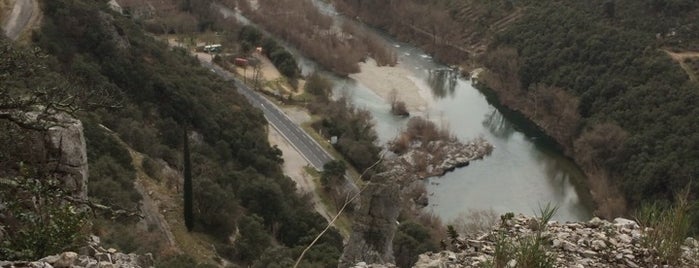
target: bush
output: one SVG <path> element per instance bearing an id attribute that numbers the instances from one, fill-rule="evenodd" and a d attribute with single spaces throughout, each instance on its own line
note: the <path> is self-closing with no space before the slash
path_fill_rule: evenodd
<path id="1" fill-rule="evenodd" d="M 47 178 L 40 179 L 17 177 L 13 179 L 0 178 L 0 205 L 5 207 L 3 218 L 0 223 L 6 233 L 4 239 L 0 243 L 0 260 L 35 260 L 45 256 L 59 253 L 66 250 L 75 250 L 85 241 L 88 222 L 86 210 L 63 199 L 68 195 L 59 186 L 59 181 Z"/>
<path id="2" fill-rule="evenodd" d="M 688 188 L 684 192 L 677 195 L 676 200 L 673 206 L 668 207 L 655 202 L 642 206 L 637 212 L 635 218 L 645 232 L 643 243 L 647 246 L 656 250 L 661 259 L 670 264 L 676 265 L 681 258 L 682 250 L 681 248 L 687 236 L 692 225 L 691 219 L 689 213 L 692 206 L 688 198 Z"/>

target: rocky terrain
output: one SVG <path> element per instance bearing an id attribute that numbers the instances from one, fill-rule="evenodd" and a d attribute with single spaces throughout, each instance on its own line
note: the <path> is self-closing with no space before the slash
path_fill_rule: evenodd
<path id="1" fill-rule="evenodd" d="M 12 262 L 6 261 L 0 261 L 0 267 L 5 268 L 86 268 L 139 268 L 154 267 L 153 255 L 149 254 L 141 255 L 121 253 L 112 248 L 106 249 L 100 246 L 100 238 L 96 236 L 92 236 L 87 246 L 80 249 L 79 253 L 67 251 L 56 255 L 48 256 L 36 261 L 16 261 Z"/>
<path id="2" fill-rule="evenodd" d="M 567 223 L 549 222 L 540 233 L 548 243 L 544 245 L 549 255 L 555 260 L 554 267 L 699 267 L 699 242 L 692 238 L 687 238 L 681 246 L 681 253 L 676 265 L 671 265 L 663 262 L 656 250 L 644 244 L 646 235 L 636 222 L 628 219 L 618 218 L 611 222 L 594 218 L 587 222 L 571 222 Z M 488 232 L 464 237 L 459 237 L 450 245 L 454 250 L 422 254 L 414 267 L 480 267 L 493 261 L 498 238 L 502 233 L 507 241 L 515 241 L 537 233 L 539 225 L 537 219 L 520 215 L 495 228 Z M 506 260 L 508 267 L 517 267 L 516 259 Z"/>
<path id="3" fill-rule="evenodd" d="M 473 160 L 481 159 L 491 153 L 494 147 L 484 139 L 479 137 L 464 144 L 456 139 L 440 140 L 431 141 L 424 143 L 419 141 L 411 142 L 409 147 L 406 152 L 398 155 L 389 156 L 384 162 L 384 166 L 391 168 L 385 172 L 393 178 L 398 178 L 401 184 L 405 185 L 412 182 L 435 176 L 441 176 L 448 172 L 460 167 L 467 166 Z"/>

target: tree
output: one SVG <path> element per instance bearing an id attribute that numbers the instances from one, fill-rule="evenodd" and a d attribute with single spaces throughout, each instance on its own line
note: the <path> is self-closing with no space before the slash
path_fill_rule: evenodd
<path id="1" fill-rule="evenodd" d="M 391 113 L 398 116 L 409 116 L 405 102 L 399 99 L 398 94 L 396 89 L 392 89 L 389 95 L 389 100 L 391 107 Z"/>
<path id="2" fill-rule="evenodd" d="M 346 166 L 344 162 L 340 160 L 333 160 L 323 165 L 323 170 L 321 174 L 321 181 L 324 186 L 329 186 L 330 182 L 335 180 L 344 176 L 346 170 Z"/>
<path id="3" fill-rule="evenodd" d="M 37 259 L 50 254 L 56 254 L 64 250 L 77 248 L 86 236 L 84 231 L 88 223 L 86 211 L 78 209 L 76 205 L 69 201 L 68 196 L 59 186 L 60 182 L 54 179 L 48 178 L 35 179 L 31 171 L 10 179 L 0 178 L 0 228 L 0 259 L 4 260 L 25 259 Z"/>
<path id="4" fill-rule="evenodd" d="M 609 18 L 614 18 L 615 16 L 615 1 L 613 0 L 607 0 L 604 4 L 604 9 L 605 15 Z"/>
<path id="5" fill-rule="evenodd" d="M 68 82 L 65 78 L 49 70 L 45 60 L 46 56 L 37 48 L 32 49 L 16 48 L 6 37 L 0 36 L 0 83 L 0 120 L 7 120 L 25 129 L 44 130 L 61 122 L 57 115 L 64 113 L 73 114 L 79 111 L 99 107 L 119 107 L 115 92 L 98 89 L 87 89 Z"/>
<path id="6" fill-rule="evenodd" d="M 238 227 L 240 235 L 241 236 L 236 239 L 235 244 L 238 254 L 238 256 L 241 260 L 251 262 L 259 257 L 270 245 L 270 236 L 265 233 L 265 229 L 262 223 L 263 219 L 254 214 L 251 216 L 243 216 L 238 222 Z"/>
<path id="7" fill-rule="evenodd" d="M 193 228 L 194 219 L 193 212 L 193 200 L 192 182 L 191 165 L 189 144 L 187 130 L 185 127 L 184 132 L 184 180 L 184 217 L 185 223 L 187 230 L 191 232 Z"/>
<path id="8" fill-rule="evenodd" d="M 458 237 L 459 236 L 457 231 L 455 230 L 454 226 L 450 225 L 448 225 L 447 228 L 447 233 L 452 242 L 453 243 L 457 241 Z"/>

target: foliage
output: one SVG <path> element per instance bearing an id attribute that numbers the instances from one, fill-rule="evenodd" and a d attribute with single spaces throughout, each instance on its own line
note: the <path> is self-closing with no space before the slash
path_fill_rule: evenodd
<path id="1" fill-rule="evenodd" d="M 236 238 L 235 244 L 238 254 L 238 256 L 241 260 L 250 262 L 258 258 L 265 249 L 271 245 L 271 238 L 265 231 L 263 224 L 263 219 L 258 216 L 253 214 L 252 216 L 244 216 L 239 219 L 238 225 L 240 236 Z"/>
<path id="2" fill-rule="evenodd" d="M 487 267 L 508 267 L 510 261 L 515 260 L 518 267 L 536 268 L 543 267 L 554 267 L 555 260 L 555 256 L 549 253 L 547 249 L 550 243 L 548 236 L 546 234 L 546 226 L 558 209 L 559 208 L 548 203 L 546 206 L 539 208 L 539 218 L 533 234 L 530 234 L 516 239 L 508 237 L 503 229 L 499 230 L 495 246 L 495 252 L 491 263 L 486 264 Z M 505 228 L 511 218 L 507 213 L 508 217 L 503 214 L 501 228 Z"/>
<path id="3" fill-rule="evenodd" d="M 412 267 L 417 260 L 419 255 L 426 252 L 431 251 L 435 252 L 439 249 L 432 240 L 428 229 L 418 223 L 410 221 L 400 223 L 393 242 L 394 254 L 396 261 L 396 265 L 399 267 Z"/>
<path id="4" fill-rule="evenodd" d="M 155 267 L 160 268 L 183 268 L 196 267 L 197 263 L 195 259 L 189 255 L 181 254 L 182 255 L 171 256 L 161 261 L 156 262 Z"/>
<path id="5" fill-rule="evenodd" d="M 249 18 L 261 27 L 292 45 L 303 54 L 336 74 L 343 75 L 359 72 L 359 62 L 365 60 L 367 56 L 374 58 L 379 65 L 395 65 L 397 61 L 395 51 L 376 35 L 359 28 L 350 23 L 335 23 L 331 17 L 325 14 L 309 0 L 274 0 L 276 1 L 264 0 L 258 2 L 258 8 L 252 9 L 248 3 L 239 4 L 238 8 Z M 270 49 L 268 45 L 276 43 L 272 39 L 263 41 L 264 52 L 273 59 L 275 48 Z M 283 70 L 287 64 L 274 65 Z M 291 59 L 287 68 L 291 69 Z"/>
<path id="6" fill-rule="evenodd" d="M 262 47 L 262 53 L 268 57 L 281 74 L 291 79 L 297 79 L 300 73 L 297 62 L 293 55 L 282 46 L 277 43 L 272 37 L 264 37 L 262 33 L 256 28 L 254 26 L 246 25 L 239 30 L 239 39 L 242 45 L 244 52 L 248 52 L 258 47 Z"/>
<path id="7" fill-rule="evenodd" d="M 39 48 L 32 48 L 16 47 L 4 36 L 0 36 L 0 78 L 0 119 L 12 122 L 26 129 L 44 130 L 57 124 L 57 114 L 74 114 L 78 111 L 106 105 L 107 102 L 116 103 L 115 99 L 111 98 L 111 92 L 97 88 L 88 90 L 77 83 L 70 83 L 63 77 L 47 68 L 47 57 Z"/>
<path id="8" fill-rule="evenodd" d="M 38 259 L 51 254 L 56 254 L 69 249 L 75 249 L 83 243 L 86 235 L 87 219 L 87 212 L 85 208 L 67 201 L 67 194 L 60 187 L 60 182 L 51 178 L 36 179 L 28 173 L 22 176 L 11 178 L 0 178 L 0 204 L 4 207 L 2 221 L 6 233 L 4 239 L 0 243 L 0 260 L 13 260 Z"/>
<path id="9" fill-rule="evenodd" d="M 576 158 L 590 158 L 593 152 L 603 153 L 603 159 L 596 159 L 602 167 L 610 172 L 614 181 L 633 205 L 639 205 L 644 200 L 671 200 L 673 193 L 684 187 L 695 174 L 699 174 L 699 156 L 694 148 L 699 140 L 697 134 L 699 107 L 691 103 L 699 103 L 699 85 L 690 82 L 678 65 L 657 48 L 662 45 L 675 45 L 674 40 L 681 39 L 683 44 L 697 43 L 697 33 L 680 30 L 695 27 L 696 5 L 684 5 L 676 1 L 658 1 L 649 5 L 642 1 L 616 1 L 615 19 L 609 20 L 599 6 L 577 1 L 565 1 L 558 3 L 547 4 L 532 2 L 528 14 L 500 35 L 493 47 L 515 47 L 520 64 L 517 73 L 523 91 L 531 91 L 536 83 L 562 88 L 580 98 L 578 111 L 585 125 L 593 130 L 601 122 L 615 122 L 622 129 L 605 141 L 582 136 L 575 142 Z M 677 5 L 687 8 L 682 15 L 664 7 Z M 656 32 L 661 36 L 676 28 L 676 36 L 656 38 Z M 660 13 L 648 15 L 649 10 Z M 676 15 L 670 16 L 662 12 L 669 12 Z M 572 132 L 576 126 L 569 126 Z"/>
<path id="10" fill-rule="evenodd" d="M 183 152 L 184 156 L 184 181 L 183 185 L 184 213 L 184 220 L 187 230 L 191 232 L 193 228 L 194 223 L 193 206 L 193 193 L 191 164 L 189 144 L 189 139 L 186 127 L 183 132 L 184 146 Z"/>
<path id="11" fill-rule="evenodd" d="M 343 97 L 337 100 L 331 100 L 326 103 L 316 103 L 315 107 L 311 107 L 311 113 L 324 115 L 321 119 L 313 123 L 313 127 L 328 139 L 334 136 L 338 138 L 338 142 L 334 145 L 347 159 L 350 164 L 360 170 L 365 170 L 378 160 L 380 149 L 376 144 L 378 137 L 373 127 L 374 123 L 371 115 L 368 111 L 354 107 L 348 100 Z"/>
<path id="12" fill-rule="evenodd" d="M 646 204 L 639 209 L 636 214 L 636 219 L 641 227 L 645 230 L 644 243 L 651 248 L 655 249 L 660 257 L 667 263 L 675 265 L 680 260 L 682 252 L 681 248 L 687 236 L 692 225 L 689 213 L 693 205 L 688 200 L 688 188 L 676 196 L 676 202 L 671 206 L 664 205 L 657 202 Z"/>
<path id="13" fill-rule="evenodd" d="M 305 86 L 304 90 L 320 99 L 317 101 L 322 102 L 328 102 L 330 98 L 332 91 L 332 86 L 333 86 L 331 81 L 323 77 L 315 71 L 307 77 Z"/>
<path id="14" fill-rule="evenodd" d="M 270 146 L 266 139 L 265 120 L 261 112 L 249 105 L 244 98 L 237 94 L 234 87 L 206 69 L 184 49 L 171 49 L 142 32 L 140 25 L 106 10 L 105 4 L 85 0 L 49 1 L 42 5 L 45 24 L 34 36 L 34 42 L 51 55 L 49 68 L 65 77 L 78 77 L 74 82 L 117 91 L 125 96 L 123 110 L 101 109 L 84 115 L 86 132 L 91 173 L 90 197 L 105 203 L 114 203 L 127 209 L 135 208 L 138 199 L 133 190 L 134 173 L 129 153 L 97 124 L 102 124 L 110 129 L 132 148 L 155 159 L 162 159 L 177 171 L 183 169 L 183 150 L 182 130 L 186 125 L 192 138 L 190 145 L 193 183 L 194 229 L 213 235 L 218 243 L 227 244 L 236 227 L 260 231 L 254 236 L 281 241 L 278 246 L 291 249 L 301 243 L 311 232 L 324 227 L 322 218 L 313 211 L 307 200 L 298 196 L 293 182 L 281 173 L 281 151 Z M 246 263 L 253 263 L 264 249 L 256 248 L 261 242 L 251 239 L 244 243 L 243 258 Z M 318 259 L 318 263 L 339 258 L 339 251 L 326 251 L 328 255 Z M 178 190 L 181 185 L 175 178 L 164 178 L 168 186 Z M 338 249 L 334 240 L 323 242 L 328 247 Z M 192 1 L 192 9 L 195 13 L 199 4 Z M 339 236 L 335 230 L 331 230 L 332 237 Z"/>
<path id="15" fill-rule="evenodd" d="M 327 186 L 331 185 L 331 182 L 340 178 L 345 175 L 346 167 L 344 162 L 340 160 L 334 160 L 327 163 L 323 166 L 323 170 L 321 173 L 321 181 L 322 185 Z"/>

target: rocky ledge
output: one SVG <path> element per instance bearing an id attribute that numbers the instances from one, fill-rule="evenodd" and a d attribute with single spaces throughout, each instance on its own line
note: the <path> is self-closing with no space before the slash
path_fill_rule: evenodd
<path id="1" fill-rule="evenodd" d="M 0 261 L 0 268 L 142 268 L 153 267 L 154 263 L 153 256 L 149 253 L 144 255 L 128 254 L 121 253 L 112 248 L 106 249 L 100 246 L 100 237 L 92 236 L 87 246 L 81 249 L 80 254 L 75 252 L 65 252 L 43 258 L 37 261 Z"/>
<path id="2" fill-rule="evenodd" d="M 414 181 L 436 176 L 441 176 L 457 168 L 469 165 L 470 161 L 480 159 L 490 154 L 494 147 L 483 138 L 479 137 L 464 144 L 456 139 L 441 140 L 431 141 L 424 143 L 417 141 L 410 143 L 410 147 L 403 153 L 387 157 L 384 166 L 391 168 L 385 172 L 394 178 L 398 178 L 401 182 L 405 182 L 409 183 Z"/>
<path id="3" fill-rule="evenodd" d="M 681 252 L 676 265 L 670 265 L 662 261 L 656 250 L 644 245 L 646 235 L 636 222 L 628 219 L 618 218 L 611 222 L 594 218 L 590 221 L 582 223 L 573 222 L 569 223 L 550 222 L 540 233 L 547 242 L 544 246 L 549 255 L 555 260 L 554 267 L 699 267 L 699 242 L 692 238 L 686 238 L 680 248 Z M 526 217 L 521 215 L 510 220 L 488 232 L 466 237 L 458 237 L 450 246 L 454 251 L 443 251 L 439 253 L 430 253 L 422 254 L 414 267 L 480 267 L 494 259 L 497 238 L 503 236 L 509 241 L 518 241 L 522 238 L 529 237 L 538 232 L 538 221 L 534 218 Z M 506 260 L 507 267 L 517 267 L 516 259 Z"/>

